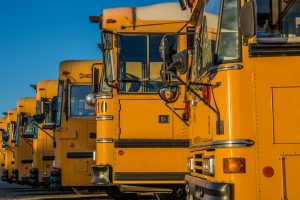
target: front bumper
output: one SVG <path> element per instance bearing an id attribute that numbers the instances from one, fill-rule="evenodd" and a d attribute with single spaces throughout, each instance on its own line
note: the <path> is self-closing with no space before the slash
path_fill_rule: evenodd
<path id="1" fill-rule="evenodd" d="M 107 185 L 110 183 L 111 177 L 111 167 L 107 165 L 94 165 L 92 166 L 93 172 L 93 178 L 91 182 L 92 184 Z"/>
<path id="2" fill-rule="evenodd" d="M 209 181 L 196 177 L 191 176 L 186 174 L 185 179 L 187 186 L 186 188 L 188 197 L 187 199 L 200 200 L 231 200 L 233 199 L 232 194 L 233 189 L 233 185 L 228 183 L 218 183 Z"/>

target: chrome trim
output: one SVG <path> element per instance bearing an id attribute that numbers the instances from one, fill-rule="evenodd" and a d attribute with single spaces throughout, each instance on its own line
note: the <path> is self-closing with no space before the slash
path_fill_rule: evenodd
<path id="1" fill-rule="evenodd" d="M 239 70 L 243 69 L 243 66 L 240 64 L 234 64 L 236 65 L 220 66 L 215 66 L 210 69 L 207 71 L 202 75 L 201 75 L 200 79 L 201 79 L 212 74 L 214 74 L 221 71 L 234 70 Z"/>
<path id="2" fill-rule="evenodd" d="M 216 66 L 211 68 L 208 72 L 209 74 L 211 73 L 215 73 L 221 71 L 234 70 L 238 70 L 243 69 L 243 66 L 240 64 L 235 64 L 237 65 L 222 66 Z"/>
<path id="3" fill-rule="evenodd" d="M 234 148 L 249 147 L 254 145 L 254 141 L 249 139 L 242 139 L 240 140 L 222 140 L 209 142 L 205 142 L 201 144 L 198 144 L 192 145 L 189 147 L 190 149 L 205 150 L 209 149 L 226 148 Z"/>
<path id="4" fill-rule="evenodd" d="M 99 94 L 101 95 L 96 95 L 96 99 L 112 99 L 113 97 L 113 95 L 111 94 Z"/>
<path id="5" fill-rule="evenodd" d="M 96 143 L 113 143 L 114 141 L 114 139 L 112 138 L 97 138 L 96 141 Z"/>
<path id="6" fill-rule="evenodd" d="M 113 120 L 113 116 L 111 115 L 105 115 L 101 116 L 97 116 L 96 119 L 98 121 L 111 120 Z"/>
<path id="7" fill-rule="evenodd" d="M 93 184 L 104 185 L 108 185 L 111 181 L 111 173 L 112 171 L 110 166 L 108 165 L 93 165 L 92 167 L 93 173 L 93 177 L 91 183 Z"/>

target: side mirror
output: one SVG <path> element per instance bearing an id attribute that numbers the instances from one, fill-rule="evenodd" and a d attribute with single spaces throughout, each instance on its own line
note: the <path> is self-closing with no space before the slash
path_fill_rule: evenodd
<path id="1" fill-rule="evenodd" d="M 247 39 L 254 37 L 256 33 L 256 29 L 255 12 L 255 8 L 254 1 L 252 0 L 251 1 L 245 2 L 244 6 L 241 8 L 240 15 L 240 30 L 244 38 Z"/>
<path id="2" fill-rule="evenodd" d="M 180 4 L 182 10 L 186 10 L 186 4 L 185 0 L 179 0 L 179 4 Z"/>
<path id="3" fill-rule="evenodd" d="M 168 62 L 172 62 L 168 59 L 170 56 L 169 49 L 168 36 L 164 36 L 162 40 L 161 41 L 159 49 L 161 56 L 164 61 L 170 63 Z"/>
<path id="4" fill-rule="evenodd" d="M 92 93 L 96 93 L 98 92 L 99 84 L 99 69 L 95 67 L 95 63 L 92 68 Z"/>
<path id="5" fill-rule="evenodd" d="M 88 94 L 86 97 L 85 101 L 87 105 L 92 106 L 94 106 L 96 102 L 96 94 Z"/>
<path id="6" fill-rule="evenodd" d="M 188 57 L 187 50 L 183 50 L 185 51 L 182 51 L 178 53 L 173 55 L 172 57 L 174 64 L 175 62 L 175 67 L 177 71 L 181 74 L 185 74 L 187 72 L 188 66 Z"/>
<path id="7" fill-rule="evenodd" d="M 25 117 L 26 114 L 25 113 L 21 113 L 19 117 L 19 123 L 21 127 L 23 127 L 25 123 L 26 119 L 26 115 Z"/>
<path id="8" fill-rule="evenodd" d="M 170 86 L 172 87 L 168 87 L 160 89 L 158 93 L 161 99 L 163 100 L 167 103 L 173 103 L 178 99 L 179 95 L 179 87 L 177 86 Z"/>
<path id="9" fill-rule="evenodd" d="M 109 32 L 105 31 L 102 31 L 101 43 L 98 45 L 100 49 L 105 50 L 109 50 L 113 49 L 113 34 Z"/>
<path id="10" fill-rule="evenodd" d="M 45 115 L 43 114 L 37 114 L 33 116 L 33 118 L 36 122 L 40 124 L 41 122 L 42 124 L 45 119 Z"/>
<path id="11" fill-rule="evenodd" d="M 43 103 L 43 107 L 42 112 L 45 113 L 49 113 L 50 110 L 49 109 L 50 105 L 49 107 L 49 101 L 47 101 L 43 100 L 42 103 Z"/>

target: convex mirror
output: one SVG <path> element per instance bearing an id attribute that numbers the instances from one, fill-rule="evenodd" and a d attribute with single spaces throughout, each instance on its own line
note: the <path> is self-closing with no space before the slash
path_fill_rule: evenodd
<path id="1" fill-rule="evenodd" d="M 96 102 L 96 94 L 88 94 L 86 97 L 85 101 L 87 105 L 92 106 L 94 106 Z"/>
<path id="2" fill-rule="evenodd" d="M 179 95 L 179 87 L 177 86 L 172 86 L 168 87 L 160 89 L 158 93 L 161 99 L 165 101 L 167 103 L 173 103 L 178 99 Z"/>

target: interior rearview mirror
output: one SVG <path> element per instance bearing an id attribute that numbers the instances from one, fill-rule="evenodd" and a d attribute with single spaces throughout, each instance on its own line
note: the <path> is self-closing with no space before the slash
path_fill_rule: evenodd
<path id="1" fill-rule="evenodd" d="M 251 1 L 245 2 L 244 6 L 241 8 L 240 13 L 240 30 L 244 38 L 247 39 L 254 37 L 256 33 L 255 14 L 255 8 L 254 1 L 252 0 Z"/>
<path id="2" fill-rule="evenodd" d="M 179 87 L 177 86 L 172 86 L 168 87 L 160 89 L 158 93 L 161 99 L 165 101 L 167 103 L 173 103 L 178 99 L 179 95 Z"/>

